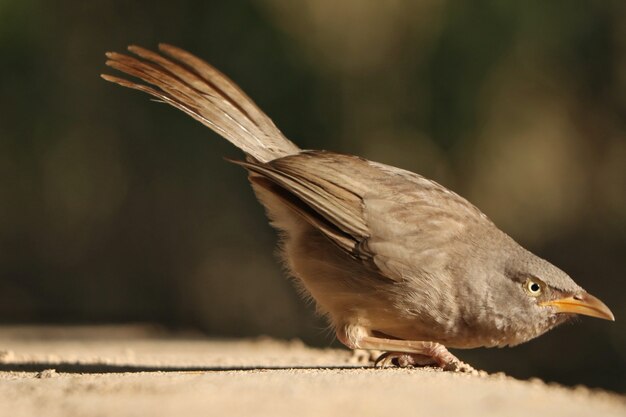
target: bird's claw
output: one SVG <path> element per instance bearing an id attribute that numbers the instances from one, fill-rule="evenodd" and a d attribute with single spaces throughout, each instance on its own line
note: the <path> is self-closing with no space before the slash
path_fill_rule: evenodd
<path id="1" fill-rule="evenodd" d="M 375 362 L 375 366 L 381 368 L 396 366 L 402 368 L 432 366 L 434 365 L 440 367 L 443 371 L 450 372 L 466 373 L 474 375 L 478 375 L 480 372 L 468 364 L 459 360 L 455 357 L 444 363 L 438 363 L 436 359 L 425 355 L 404 353 L 400 352 L 384 352 Z"/>
<path id="2" fill-rule="evenodd" d="M 442 368 L 445 371 L 455 372 L 462 373 L 468 373 L 474 375 L 478 375 L 479 371 L 474 368 L 470 365 L 457 359 L 446 363 Z"/>
<path id="3" fill-rule="evenodd" d="M 425 355 L 404 353 L 400 352 L 386 352 L 381 354 L 375 362 L 375 366 L 383 368 L 391 366 L 395 366 L 403 368 L 432 365 L 437 363 L 431 358 Z"/>
<path id="4" fill-rule="evenodd" d="M 392 352 L 385 352 L 380 355 L 376 360 L 374 364 L 376 368 L 377 367 L 380 368 L 384 368 L 389 367 L 394 365 L 393 361 L 397 356 Z"/>

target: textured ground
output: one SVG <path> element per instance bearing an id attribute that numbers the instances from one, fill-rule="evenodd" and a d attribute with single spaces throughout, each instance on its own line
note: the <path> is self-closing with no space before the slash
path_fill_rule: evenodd
<path id="1" fill-rule="evenodd" d="M 502 375 L 474 376 L 447 373 L 430 369 L 381 369 L 363 368 L 352 362 L 346 351 L 310 349 L 299 342 L 287 342 L 264 339 L 231 341 L 169 335 L 147 327 L 74 327 L 70 328 L 0 327 L 0 416 L 149 416 L 308 416 L 341 415 L 365 416 L 380 415 L 399 417 L 404 415 L 525 416 L 533 415 L 568 416 L 626 416 L 626 399 L 619 395 L 583 388 L 569 389 L 539 381 L 520 381 Z"/>

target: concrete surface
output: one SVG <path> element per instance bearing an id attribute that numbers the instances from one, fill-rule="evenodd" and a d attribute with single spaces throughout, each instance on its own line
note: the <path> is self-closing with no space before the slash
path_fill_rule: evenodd
<path id="1" fill-rule="evenodd" d="M 188 335 L 171 335 L 155 328 L 135 326 L 111 327 L 12 327 L 0 327 L 0 416 L 218 416 L 394 416 L 540 416 L 626 416 L 626 398 L 619 395 L 580 387 L 566 388 L 536 380 L 520 381 L 503 375 L 475 376 L 447 373 L 432 369 L 377 369 L 356 364 L 348 351 L 311 349 L 298 341 L 277 341 L 268 339 L 240 340 L 217 340 Z"/>

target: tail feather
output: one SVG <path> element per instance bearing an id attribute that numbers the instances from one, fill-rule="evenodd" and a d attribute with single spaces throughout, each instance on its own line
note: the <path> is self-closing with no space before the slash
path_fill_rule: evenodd
<path id="1" fill-rule="evenodd" d="M 207 63 L 187 52 L 171 45 L 160 44 L 159 48 L 167 57 L 137 46 L 129 46 L 128 50 L 140 58 L 113 52 L 107 53 L 107 65 L 129 75 L 140 79 L 148 85 L 105 74 L 100 75 L 106 80 L 130 88 L 145 92 L 181 110 L 210 128 L 259 161 L 265 162 L 299 152 L 299 148 L 285 137 L 274 124 L 237 85 L 216 69 Z"/>

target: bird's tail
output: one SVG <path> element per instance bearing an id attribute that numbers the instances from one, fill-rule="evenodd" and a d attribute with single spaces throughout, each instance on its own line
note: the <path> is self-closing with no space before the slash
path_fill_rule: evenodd
<path id="1" fill-rule="evenodd" d="M 247 154 L 261 162 L 265 162 L 299 152 L 299 148 L 285 137 L 266 114 L 233 82 L 212 66 L 188 52 L 171 45 L 159 44 L 161 54 L 136 46 L 129 46 L 128 50 L 138 57 L 111 52 L 107 53 L 107 65 L 129 75 L 143 80 L 146 84 L 138 83 L 114 76 L 102 74 L 102 79 L 145 92 L 183 111 L 224 137 Z"/>

